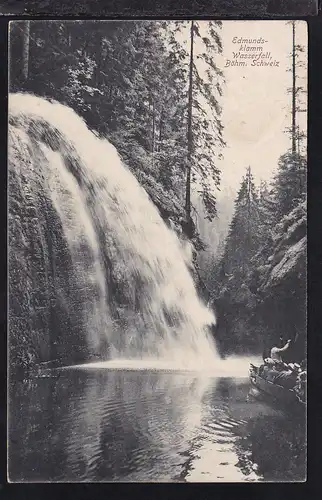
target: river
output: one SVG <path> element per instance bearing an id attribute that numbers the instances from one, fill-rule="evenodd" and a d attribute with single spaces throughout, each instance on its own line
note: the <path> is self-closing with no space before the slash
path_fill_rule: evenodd
<path id="1" fill-rule="evenodd" d="M 65 369 L 48 376 L 13 383 L 10 390 L 9 443 L 9 479 L 15 482 L 166 482 L 304 481 L 305 477 L 305 425 L 262 402 L 249 399 L 249 382 L 247 378 L 235 378 L 212 376 L 208 374 L 146 369 L 81 369 Z"/>

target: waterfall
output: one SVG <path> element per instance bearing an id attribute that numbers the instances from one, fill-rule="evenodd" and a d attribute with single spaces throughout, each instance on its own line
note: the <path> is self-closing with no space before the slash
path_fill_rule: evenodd
<path id="1" fill-rule="evenodd" d="M 83 120 L 71 109 L 61 104 L 26 94 L 11 94 L 9 100 L 9 264 L 10 280 L 9 287 L 10 341 L 17 351 L 23 347 L 16 339 L 20 336 L 31 349 L 34 358 L 44 360 L 53 356 L 47 349 L 48 341 L 56 352 L 68 352 L 67 358 L 73 358 L 73 349 L 81 348 L 84 341 L 90 351 L 109 358 L 155 358 L 171 360 L 181 364 L 198 363 L 214 363 L 217 358 L 216 349 L 208 330 L 215 318 L 198 297 L 191 274 L 186 250 L 174 231 L 168 228 L 146 192 L 121 160 L 115 148 L 108 142 L 89 130 Z M 21 292 L 22 283 L 26 289 Z"/>

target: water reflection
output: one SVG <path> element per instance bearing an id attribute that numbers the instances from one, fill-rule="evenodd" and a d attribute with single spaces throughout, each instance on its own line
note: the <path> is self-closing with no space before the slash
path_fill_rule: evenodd
<path id="1" fill-rule="evenodd" d="M 246 429 L 246 433 L 237 443 L 236 450 L 239 457 L 239 466 L 244 473 L 249 470 L 250 464 L 256 464 L 256 470 L 268 481 L 274 482 L 279 481 L 304 481 L 306 477 L 306 446 L 305 423 L 299 419 L 291 420 L 277 416 L 272 416 L 269 420 L 262 415 L 249 421 Z"/>
<path id="2" fill-rule="evenodd" d="M 259 402 L 247 402 L 248 381 L 196 376 L 192 374 L 144 371 L 73 370 L 61 372 L 58 378 L 35 379 L 26 383 L 12 385 L 9 425 L 9 476 L 12 481 L 219 481 L 304 480 L 304 432 L 300 433 L 280 414 Z M 276 453 L 283 456 L 276 459 Z"/>

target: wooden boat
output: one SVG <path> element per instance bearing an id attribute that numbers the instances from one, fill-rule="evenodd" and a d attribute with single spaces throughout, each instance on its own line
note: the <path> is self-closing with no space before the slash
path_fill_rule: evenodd
<path id="1" fill-rule="evenodd" d="M 280 408 L 290 410 L 297 408 L 305 408 L 306 404 L 293 389 L 288 389 L 280 385 L 276 384 L 261 377 L 258 373 L 259 368 L 251 364 L 250 367 L 250 381 L 253 387 L 257 390 L 258 394 L 274 403 Z"/>

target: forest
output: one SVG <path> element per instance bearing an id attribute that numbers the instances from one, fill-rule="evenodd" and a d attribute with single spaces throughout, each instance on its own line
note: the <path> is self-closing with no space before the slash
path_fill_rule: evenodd
<path id="1" fill-rule="evenodd" d="M 53 14 L 61 16 L 68 15 L 104 15 L 109 16 L 122 15 L 142 15 L 173 16 L 175 15 L 183 17 L 190 16 L 192 12 L 195 16 L 202 15 L 209 15 L 209 5 L 205 2 L 201 0 L 192 0 L 189 4 L 183 0 L 175 2 L 163 2 L 156 5 L 152 0 L 130 2 L 123 0 L 117 3 L 117 8 L 104 0 L 76 0 L 71 3 L 67 3 L 60 0 L 6 0 L 1 4 L 2 12 L 9 13 L 22 13 L 35 15 L 48 14 Z M 214 15 L 224 15 L 257 16 L 261 17 L 267 15 L 305 15 L 316 14 L 316 0 L 217 0 L 214 7 Z"/>
<path id="2" fill-rule="evenodd" d="M 287 132 L 290 146 L 281 156 L 275 168 L 276 174 L 270 183 L 260 182 L 253 177 L 251 165 L 247 167 L 236 197 L 227 236 L 220 244 L 220 252 L 207 262 L 208 269 L 199 270 L 198 255 L 206 250 L 211 253 L 198 230 L 195 198 L 202 207 L 202 216 L 210 227 L 218 218 L 216 191 L 220 186 L 219 160 L 225 151 L 224 130 L 221 117 L 221 100 L 225 76 L 217 64 L 217 55 L 222 52 L 221 22 L 176 21 L 169 23 L 165 21 L 113 22 L 108 25 L 98 21 L 56 22 L 16 22 L 10 26 L 10 92 L 27 92 L 58 101 L 74 109 L 97 135 L 105 137 L 116 147 L 124 162 L 147 192 L 167 224 L 182 238 L 191 241 L 194 251 L 194 275 L 199 292 L 216 314 L 218 322 L 213 333 L 222 356 L 233 353 L 261 352 L 282 338 L 294 340 L 289 357 L 300 362 L 305 356 L 306 340 L 306 139 L 297 119 L 305 106 L 305 91 L 295 72 L 305 49 L 296 43 L 294 21 L 292 26 L 293 46 L 290 56 L 291 88 L 284 90 L 292 108 L 291 125 Z"/>

